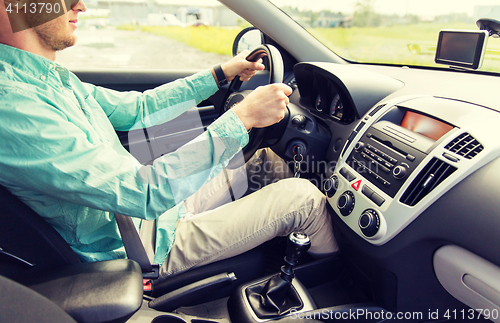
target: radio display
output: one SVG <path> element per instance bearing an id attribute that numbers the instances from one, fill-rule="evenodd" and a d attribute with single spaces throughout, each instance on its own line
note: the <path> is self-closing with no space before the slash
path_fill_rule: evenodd
<path id="1" fill-rule="evenodd" d="M 441 137 L 448 132 L 454 128 L 450 125 L 443 122 L 427 116 L 410 111 L 406 111 L 400 126 L 414 132 L 415 132 L 432 139 L 437 140 Z"/>

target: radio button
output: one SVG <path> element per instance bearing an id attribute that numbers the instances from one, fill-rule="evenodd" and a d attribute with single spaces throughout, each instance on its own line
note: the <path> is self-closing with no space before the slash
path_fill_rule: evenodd
<path id="1" fill-rule="evenodd" d="M 374 191 L 370 198 L 376 205 L 381 206 L 385 201 L 385 199 L 376 193 Z"/>
<path id="2" fill-rule="evenodd" d="M 394 165 L 386 161 L 384 162 L 384 166 L 390 169 L 391 169 L 395 166 Z"/>
<path id="3" fill-rule="evenodd" d="M 392 157 L 387 155 L 388 156 L 387 160 L 391 163 L 393 164 L 397 164 L 398 162 L 398 160 Z"/>
<path id="4" fill-rule="evenodd" d="M 416 157 L 410 154 L 407 154 L 406 159 L 412 162 L 416 159 Z"/>
<path id="5" fill-rule="evenodd" d="M 384 166 L 379 163 L 377 163 L 376 166 L 377 167 L 384 172 L 388 174 L 392 171 L 388 168 Z"/>
<path id="6" fill-rule="evenodd" d="M 370 198 L 371 196 L 374 192 L 371 188 L 366 185 L 365 184 L 362 188 L 362 192 L 366 197 Z"/>
<path id="7" fill-rule="evenodd" d="M 343 177 L 347 179 L 348 182 L 350 182 L 356 179 L 357 178 L 346 169 L 343 167 L 339 172 Z"/>
<path id="8" fill-rule="evenodd" d="M 407 168 L 401 165 L 397 166 L 393 169 L 393 176 L 397 179 L 403 179 L 407 174 Z"/>
<path id="9" fill-rule="evenodd" d="M 354 149 L 359 152 L 360 151 L 362 151 L 364 149 L 365 145 L 364 143 L 360 141 L 361 142 L 356 143 L 355 147 Z"/>

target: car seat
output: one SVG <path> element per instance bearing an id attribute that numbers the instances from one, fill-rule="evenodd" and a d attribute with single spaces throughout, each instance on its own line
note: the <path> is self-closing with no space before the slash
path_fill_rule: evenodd
<path id="1" fill-rule="evenodd" d="M 38 274 L 61 270 L 68 266 L 82 267 L 81 262 L 76 254 L 58 232 L 41 217 L 7 189 L 0 184 L 0 274 L 15 281 L 29 285 Z M 198 303 L 229 296 L 233 289 L 239 284 L 260 277 L 264 274 L 265 260 L 264 253 L 259 247 L 241 255 L 187 271 L 170 278 L 161 281 L 153 280 L 150 294 L 153 298 L 177 290 L 182 287 L 224 272 L 233 272 L 237 279 L 237 283 L 230 285 L 199 299 Z M 101 266 L 98 270 L 106 270 Z M 44 278 L 38 278 L 38 282 Z"/>

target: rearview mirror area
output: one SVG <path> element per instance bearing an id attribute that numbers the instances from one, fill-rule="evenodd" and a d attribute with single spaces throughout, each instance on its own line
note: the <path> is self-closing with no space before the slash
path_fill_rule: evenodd
<path id="1" fill-rule="evenodd" d="M 258 46 L 264 44 L 264 41 L 262 32 L 254 27 L 248 27 L 244 29 L 237 35 L 233 44 L 233 49 L 232 51 L 234 57 L 244 50 L 252 50 Z"/>

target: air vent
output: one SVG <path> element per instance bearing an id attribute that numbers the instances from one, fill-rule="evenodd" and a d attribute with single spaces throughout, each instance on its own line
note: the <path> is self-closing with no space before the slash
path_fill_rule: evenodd
<path id="1" fill-rule="evenodd" d="M 414 206 L 450 175 L 456 170 L 456 168 L 437 158 L 433 158 L 424 168 L 413 181 L 401 198 L 402 203 L 410 206 Z"/>
<path id="2" fill-rule="evenodd" d="M 468 159 L 471 159 L 481 152 L 485 148 L 473 137 L 467 133 L 463 133 L 447 145 L 445 148 L 452 152 Z"/>
<path id="3" fill-rule="evenodd" d="M 385 106 L 385 104 L 381 104 L 383 105 L 380 105 L 373 109 L 369 114 L 369 116 L 373 116 L 374 115 L 381 109 Z"/>

